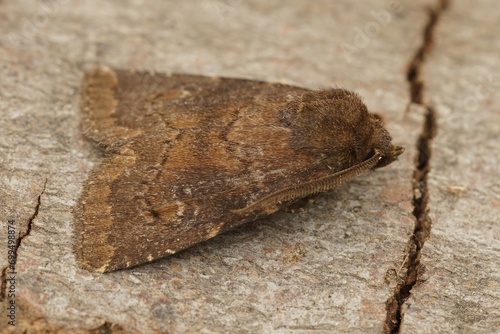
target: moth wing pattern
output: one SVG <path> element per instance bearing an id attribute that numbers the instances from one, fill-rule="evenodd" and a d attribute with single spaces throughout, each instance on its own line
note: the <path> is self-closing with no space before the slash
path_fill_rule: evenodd
<path id="1" fill-rule="evenodd" d="M 85 135 L 104 147 L 120 146 L 127 141 L 145 132 L 151 132 L 157 130 L 163 130 L 168 127 L 177 128 L 188 128 L 202 125 L 199 119 L 192 116 L 198 115 L 202 117 L 215 119 L 226 114 L 223 106 L 237 108 L 238 104 L 246 105 L 263 91 L 269 90 L 270 85 L 276 93 L 287 90 L 288 86 L 257 81 L 192 75 L 169 75 L 144 72 L 134 72 L 122 70 L 115 70 L 105 67 L 95 67 L 86 73 L 82 83 L 81 106 L 84 115 L 82 125 Z M 225 122 L 225 118 L 216 120 L 222 124 Z M 228 90 L 234 95 L 228 97 Z"/>
<path id="2" fill-rule="evenodd" d="M 274 180 L 283 178 L 277 166 L 284 157 L 276 156 L 276 147 L 285 145 L 290 130 L 277 124 L 267 124 L 266 112 L 272 109 L 272 104 L 281 105 L 307 90 L 290 86 L 247 80 L 184 75 L 163 75 L 117 71 L 106 68 L 99 68 L 89 72 L 83 82 L 82 104 L 84 129 L 86 136 L 113 152 L 92 171 L 84 188 L 77 208 L 76 251 L 78 259 L 84 266 L 97 271 L 106 271 L 131 266 L 167 255 L 217 235 L 222 229 L 242 223 L 242 218 L 231 214 L 231 210 L 244 207 L 249 196 L 258 197 L 276 185 Z M 137 258 L 137 254 L 145 254 L 146 258 Z M 282 174 L 288 169 L 283 163 Z"/>
<path id="3" fill-rule="evenodd" d="M 373 155 L 372 140 L 379 140 L 377 120 L 371 117 L 357 95 L 343 90 L 334 90 L 317 93 L 301 88 L 279 84 L 239 79 L 185 75 L 173 75 L 123 71 L 99 67 L 88 72 L 83 79 L 81 105 L 84 116 L 82 123 L 85 135 L 100 145 L 108 152 L 102 163 L 92 170 L 76 207 L 75 250 L 78 261 L 87 269 L 103 272 L 130 267 L 168 255 L 215 236 L 228 229 L 271 213 L 288 204 L 272 200 L 276 198 L 297 199 L 293 191 L 285 191 L 286 197 L 280 195 L 281 190 L 293 189 L 356 165 Z M 383 128 L 381 135 L 385 146 L 390 145 L 390 137 Z M 264 199 L 258 210 L 244 210 L 253 205 Z M 364 126 L 366 130 L 361 137 L 355 132 Z M 319 138 L 315 133 L 326 134 Z M 384 148 L 381 155 L 388 154 Z"/>

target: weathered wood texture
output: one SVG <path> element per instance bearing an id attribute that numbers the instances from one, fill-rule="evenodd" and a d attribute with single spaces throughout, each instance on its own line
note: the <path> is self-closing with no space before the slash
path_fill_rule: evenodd
<path id="1" fill-rule="evenodd" d="M 492 0 L 479 2 L 455 0 L 444 14 L 436 29 L 434 48 L 426 62 L 423 73 L 428 101 L 437 111 L 437 134 L 432 145 L 431 170 L 429 174 L 429 205 L 432 227 L 431 235 L 422 251 L 422 260 L 426 269 L 421 283 L 415 287 L 404 308 L 403 333 L 495 333 L 500 329 L 500 180 L 499 176 L 500 148 L 500 45 L 496 31 L 500 26 L 500 12 L 494 9 L 498 2 Z"/>

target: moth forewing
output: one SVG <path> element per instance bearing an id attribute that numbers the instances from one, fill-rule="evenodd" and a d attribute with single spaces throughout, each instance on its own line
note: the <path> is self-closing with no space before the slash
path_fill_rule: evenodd
<path id="1" fill-rule="evenodd" d="M 313 195 L 330 190 L 342 184 L 347 182 L 369 170 L 374 168 L 382 157 L 379 151 L 375 149 L 375 155 L 368 159 L 360 163 L 341 171 L 301 184 L 277 191 L 257 201 L 242 209 L 233 210 L 234 213 L 243 215 L 248 214 L 256 210 L 263 210 L 270 205 L 280 205 L 284 203 L 288 203 Z"/>
<path id="2" fill-rule="evenodd" d="M 357 94 L 341 89 L 314 91 L 286 85 L 239 79 L 124 71 L 100 67 L 89 71 L 84 77 L 81 94 L 84 134 L 107 151 L 107 157 L 91 171 L 75 210 L 75 250 L 78 262 L 87 269 L 103 272 L 134 266 L 172 254 L 236 226 L 271 213 L 303 197 L 328 190 L 370 169 L 381 167 L 395 160 L 402 151 L 391 144 L 391 138 L 379 119 L 368 111 Z"/>

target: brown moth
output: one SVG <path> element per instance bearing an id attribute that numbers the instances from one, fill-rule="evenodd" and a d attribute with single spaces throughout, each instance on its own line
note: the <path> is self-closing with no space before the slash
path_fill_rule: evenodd
<path id="1" fill-rule="evenodd" d="M 377 115 L 370 114 L 358 95 L 342 89 L 316 91 L 280 84 L 238 79 L 189 75 L 172 75 L 125 71 L 99 67 L 87 72 L 82 82 L 81 100 L 84 134 L 106 150 L 106 158 L 91 173 L 76 207 L 75 248 L 77 259 L 82 266 L 93 271 L 104 272 L 130 267 L 166 256 L 213 237 L 229 229 L 272 213 L 310 195 L 326 191 L 366 171 L 387 165 L 396 159 L 404 149 L 392 145 L 390 136 Z"/>

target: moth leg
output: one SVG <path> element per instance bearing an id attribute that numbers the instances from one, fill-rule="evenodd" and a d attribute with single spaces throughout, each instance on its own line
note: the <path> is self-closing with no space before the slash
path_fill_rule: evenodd
<path id="1" fill-rule="evenodd" d="M 293 203 L 287 207 L 282 209 L 284 212 L 293 213 L 303 212 L 306 211 L 306 207 L 314 202 L 319 195 L 320 194 L 313 194 L 308 196 L 307 196 Z"/>

